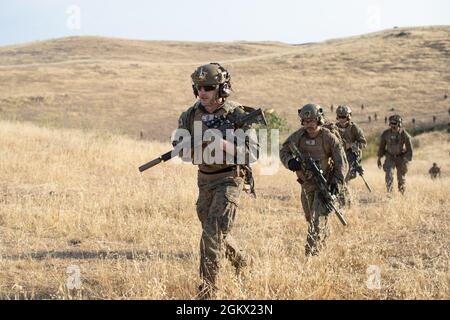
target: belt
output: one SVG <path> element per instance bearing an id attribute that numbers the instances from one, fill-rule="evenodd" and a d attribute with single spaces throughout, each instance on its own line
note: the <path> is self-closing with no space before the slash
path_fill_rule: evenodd
<path id="1" fill-rule="evenodd" d="M 398 155 L 390 154 L 392 153 L 387 153 L 389 156 L 394 157 L 401 157 L 405 155 L 407 153 L 402 153 Z"/>
<path id="2" fill-rule="evenodd" d="M 223 169 L 212 172 L 207 172 L 200 170 L 199 171 L 203 174 L 207 175 L 211 175 L 223 173 L 235 171 L 234 170 L 237 168 L 234 166 L 230 167 L 228 167 Z"/>

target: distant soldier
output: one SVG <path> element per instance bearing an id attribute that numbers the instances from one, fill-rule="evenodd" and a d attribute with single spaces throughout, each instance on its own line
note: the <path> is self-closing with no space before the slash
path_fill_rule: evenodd
<path id="1" fill-rule="evenodd" d="M 290 170 L 295 172 L 301 185 L 301 201 L 302 205 L 308 225 L 308 231 L 305 249 L 305 256 L 317 255 L 325 243 L 326 238 L 329 232 L 327 224 L 329 212 L 324 205 L 319 195 L 319 191 L 314 179 L 310 172 L 296 159 L 290 147 L 291 144 L 295 145 L 301 152 L 311 157 L 323 171 L 332 194 L 337 195 L 340 187 L 344 184 L 344 176 L 347 169 L 344 161 L 345 157 L 344 152 L 338 138 L 327 129 L 323 127 L 323 109 L 319 105 L 311 104 L 307 104 L 299 110 L 299 116 L 303 127 L 295 132 L 284 142 L 280 151 L 280 158 L 284 166 Z"/>
<path id="2" fill-rule="evenodd" d="M 372 117 L 370 116 L 368 116 L 368 118 L 369 124 L 372 120 Z"/>
<path id="3" fill-rule="evenodd" d="M 429 169 L 429 173 L 430 175 L 433 180 L 439 177 L 440 179 L 441 175 L 441 171 L 439 167 L 438 167 L 436 163 L 433 163 L 433 166 Z"/>
<path id="4" fill-rule="evenodd" d="M 332 113 L 334 109 L 334 105 L 332 104 L 331 104 L 331 111 Z"/>
<path id="5" fill-rule="evenodd" d="M 448 94 L 446 92 L 444 95 L 444 99 L 445 101 L 448 97 Z"/>
<path id="6" fill-rule="evenodd" d="M 398 115 L 394 115 L 389 118 L 390 129 L 385 130 L 382 134 L 380 139 L 380 143 L 378 151 L 378 157 L 377 164 L 379 169 L 383 168 L 386 174 L 385 180 L 388 193 L 392 192 L 392 186 L 394 178 L 393 173 L 395 168 L 397 171 L 397 176 L 398 188 L 401 193 L 404 194 L 406 187 L 406 174 L 408 170 L 408 163 L 412 161 L 413 153 L 413 149 L 410 136 L 402 127 L 402 118 Z M 384 155 L 386 158 L 384 164 L 381 164 L 381 159 Z"/>
<path id="7" fill-rule="evenodd" d="M 412 122 L 412 123 L 415 128 L 416 121 L 415 117 L 414 119 L 413 117 Z"/>
<path id="8" fill-rule="evenodd" d="M 374 120 L 377 121 L 378 117 L 377 113 L 375 113 L 374 116 Z"/>
<path id="9" fill-rule="evenodd" d="M 385 115 L 384 122 L 386 124 L 387 124 L 387 120 L 388 120 L 386 116 Z"/>
<path id="10" fill-rule="evenodd" d="M 437 118 L 435 117 L 437 116 L 433 116 L 433 123 L 436 123 Z"/>

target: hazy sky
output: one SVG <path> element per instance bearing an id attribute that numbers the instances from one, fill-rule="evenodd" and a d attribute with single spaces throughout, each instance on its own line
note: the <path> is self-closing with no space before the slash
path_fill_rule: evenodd
<path id="1" fill-rule="evenodd" d="M 284 0 L 229 0 L 225 1 L 197 0 L 186 1 L 178 0 L 153 1 L 146 0 L 0 0 L 0 45 L 14 44 L 73 35 L 94 35 L 153 40 L 182 40 L 205 41 L 260 40 L 280 41 L 290 43 L 312 42 L 366 33 L 399 26 L 450 25 L 450 0 L 310 0 L 306 1 Z"/>

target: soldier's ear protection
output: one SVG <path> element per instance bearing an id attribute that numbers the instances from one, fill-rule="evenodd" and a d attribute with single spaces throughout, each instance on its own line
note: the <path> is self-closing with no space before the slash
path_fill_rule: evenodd
<path id="1" fill-rule="evenodd" d="M 230 82 L 226 82 L 224 83 L 219 85 L 219 97 L 224 98 L 226 98 L 230 96 L 231 92 L 232 91 Z"/>
<path id="2" fill-rule="evenodd" d="M 217 65 L 218 68 L 220 72 L 219 76 L 222 83 L 219 84 L 219 89 L 218 94 L 220 98 L 226 98 L 230 96 L 232 90 L 230 81 L 231 77 L 228 71 L 218 63 L 210 63 L 216 65 Z"/>

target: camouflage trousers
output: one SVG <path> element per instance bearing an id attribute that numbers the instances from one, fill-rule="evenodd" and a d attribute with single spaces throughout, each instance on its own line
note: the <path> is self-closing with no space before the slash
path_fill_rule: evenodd
<path id="1" fill-rule="evenodd" d="M 305 248 L 305 256 L 313 255 L 317 255 L 321 249 L 325 246 L 325 241 L 329 234 L 328 221 L 328 211 L 319 199 L 319 195 L 317 190 L 305 191 L 308 189 L 302 188 L 301 197 L 302 206 L 305 214 L 305 217 L 308 223 L 308 230 Z"/>
<path id="2" fill-rule="evenodd" d="M 349 188 L 348 183 L 344 183 L 341 187 L 341 189 L 338 195 L 337 194 L 337 198 L 340 208 L 343 208 L 347 206 L 349 208 L 351 207 L 352 199 L 352 195 Z"/>
<path id="3" fill-rule="evenodd" d="M 394 179 L 394 170 L 397 169 L 397 174 L 398 190 L 403 194 L 406 188 L 406 174 L 408 170 L 408 164 L 407 160 L 400 156 L 397 157 L 389 155 L 386 155 L 385 161 L 383 165 L 383 169 L 385 172 L 385 179 L 386 187 L 388 192 L 392 192 L 393 183 Z"/>
<path id="4" fill-rule="evenodd" d="M 345 182 L 349 182 L 351 180 L 355 179 L 357 176 L 357 172 L 351 169 L 351 161 L 355 161 L 355 160 L 352 155 L 352 152 L 350 151 L 346 151 L 346 157 L 348 164 L 348 171 L 345 178 Z"/>
<path id="5" fill-rule="evenodd" d="M 197 211 L 198 217 L 202 225 L 202 234 L 200 244 L 200 275 L 204 284 L 214 290 L 217 276 L 220 268 L 220 263 L 223 253 L 237 270 L 237 271 L 247 263 L 243 252 L 237 245 L 230 233 L 235 219 L 238 202 L 239 197 L 245 181 L 240 177 L 236 177 L 234 173 L 221 173 L 212 175 L 208 175 L 198 172 L 198 178 L 199 195 L 197 203 Z"/>

